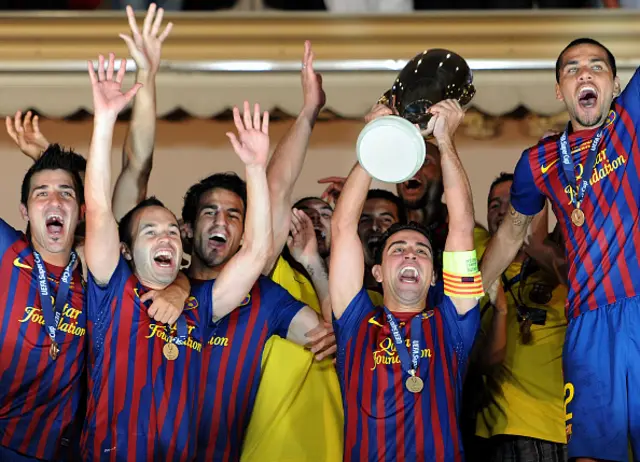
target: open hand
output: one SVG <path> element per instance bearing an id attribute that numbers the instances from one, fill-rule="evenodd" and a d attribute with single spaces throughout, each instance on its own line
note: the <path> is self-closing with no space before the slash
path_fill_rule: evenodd
<path id="1" fill-rule="evenodd" d="M 149 7 L 143 23 L 142 34 L 138 27 L 134 11 L 131 6 L 126 6 L 126 11 L 131 32 L 131 36 L 123 34 L 118 34 L 125 42 L 131 56 L 134 60 L 137 66 L 138 70 L 143 70 L 155 75 L 157 73 L 160 63 L 162 44 L 172 30 L 173 24 L 170 22 L 166 25 L 163 31 L 159 34 L 164 12 L 162 8 L 158 8 L 154 2 Z"/>
<path id="2" fill-rule="evenodd" d="M 32 112 L 28 110 L 23 120 L 21 111 L 17 111 L 13 119 L 7 115 L 6 120 L 6 128 L 9 135 L 19 148 L 21 152 L 36 161 L 48 147 L 50 143 L 39 130 L 39 119 L 37 115 L 32 117 Z"/>
<path id="3" fill-rule="evenodd" d="M 346 181 L 346 177 L 332 176 L 319 179 L 318 182 L 320 184 L 329 184 L 321 195 L 321 199 L 326 201 L 331 204 L 335 206 L 344 186 Z"/>
<path id="4" fill-rule="evenodd" d="M 93 94 L 94 118 L 106 117 L 115 119 L 125 106 L 130 102 L 142 85 L 143 84 L 137 83 L 126 93 L 122 93 L 122 83 L 126 70 L 126 60 L 121 60 L 119 70 L 114 77 L 115 58 L 114 54 L 110 52 L 106 74 L 104 67 L 104 56 L 99 54 L 97 76 L 91 61 L 88 62 L 88 70 L 92 86 Z"/>
<path id="5" fill-rule="evenodd" d="M 318 251 L 317 239 L 312 221 L 305 212 L 294 208 L 292 209 L 291 224 L 291 234 L 287 241 L 287 245 L 292 256 L 295 260 L 304 265 L 306 261 L 312 258 L 320 258 Z"/>
<path id="6" fill-rule="evenodd" d="M 238 107 L 234 107 L 233 112 L 234 123 L 238 132 L 238 136 L 231 132 L 226 133 L 232 145 L 234 150 L 246 166 L 254 165 L 259 166 L 266 166 L 269 152 L 269 137 L 268 133 L 269 123 L 269 113 L 265 110 L 262 120 L 260 118 L 260 106 L 256 103 L 254 107 L 254 113 L 252 118 L 250 111 L 249 103 L 245 100 L 243 117 L 241 119 Z"/>
<path id="7" fill-rule="evenodd" d="M 307 40 L 305 43 L 305 47 L 302 65 L 301 77 L 303 90 L 304 103 L 304 107 L 318 112 L 326 103 L 326 95 L 322 86 L 322 76 L 314 71 L 313 62 L 315 56 L 311 47 L 311 42 Z"/>

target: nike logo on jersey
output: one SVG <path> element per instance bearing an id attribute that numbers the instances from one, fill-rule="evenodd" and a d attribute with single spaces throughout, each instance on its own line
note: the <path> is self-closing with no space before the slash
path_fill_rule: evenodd
<path id="1" fill-rule="evenodd" d="M 13 263 L 16 267 L 27 269 L 33 269 L 32 267 L 26 264 L 21 262 L 21 258 L 19 257 L 15 259 Z"/>
<path id="2" fill-rule="evenodd" d="M 555 159 L 555 160 L 551 162 L 547 165 L 541 165 L 540 169 L 542 174 L 546 174 L 549 169 L 556 163 L 557 163 L 559 159 Z"/>

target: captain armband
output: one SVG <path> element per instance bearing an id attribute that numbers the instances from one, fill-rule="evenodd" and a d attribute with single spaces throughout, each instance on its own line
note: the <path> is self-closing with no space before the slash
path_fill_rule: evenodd
<path id="1" fill-rule="evenodd" d="M 455 298 L 481 298 L 484 294 L 481 274 L 478 268 L 477 256 L 475 250 L 470 251 L 454 252 L 449 252 L 445 251 L 443 254 L 443 273 L 444 291 L 447 296 Z"/>

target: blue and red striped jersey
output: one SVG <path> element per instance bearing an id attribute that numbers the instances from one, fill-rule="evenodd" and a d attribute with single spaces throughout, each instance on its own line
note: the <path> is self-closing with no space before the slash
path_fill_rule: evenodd
<path id="1" fill-rule="evenodd" d="M 511 194 L 512 205 L 517 211 L 526 215 L 533 215 L 542 209 L 546 196 L 550 199 L 563 233 L 569 270 L 569 291 L 566 308 L 567 318 L 572 319 L 586 311 L 610 304 L 624 298 L 640 294 L 640 211 L 640 148 L 637 136 L 637 126 L 640 122 L 640 74 L 638 69 L 622 94 L 613 101 L 598 150 L 595 166 L 581 207 L 586 217 L 584 225 L 576 227 L 569 218 L 574 208 L 571 199 L 575 189 L 575 180 L 569 183 L 563 171 L 560 155 L 560 135 L 544 139 L 535 146 L 526 150 L 517 164 Z M 577 176 L 582 178 L 585 161 L 597 128 L 570 133 L 569 140 Z"/>
<path id="2" fill-rule="evenodd" d="M 51 460 L 67 446 L 78 439 L 77 431 L 79 408 L 84 402 L 84 379 L 85 361 L 84 338 L 86 330 L 86 320 L 84 308 L 84 290 L 79 265 L 74 269 L 67 303 L 63 309 L 56 341 L 60 343 L 60 354 L 54 362 L 49 355 L 51 341 L 45 329 L 45 322 L 41 307 L 37 271 L 34 262 L 32 248 L 25 235 L 0 220 L 0 362 L 0 445 L 30 457 Z M 65 268 L 45 264 L 53 296 L 57 293 L 59 280 Z"/>
<path id="3" fill-rule="evenodd" d="M 200 388 L 200 414 L 198 418 L 198 442 L 197 461 L 226 462 L 239 460 L 245 433 L 253 408 L 261 374 L 261 358 L 266 341 L 274 334 L 286 339 L 290 322 L 304 305 L 295 299 L 283 288 L 265 277 L 260 277 L 249 294 L 239 307 L 221 319 L 204 327 L 206 342 L 203 353 L 203 364 Z M 200 304 L 204 299 L 211 306 L 211 286 L 193 281 L 191 290 Z"/>
<path id="4" fill-rule="evenodd" d="M 345 439 L 344 462 L 389 461 L 464 461 L 464 453 L 458 422 L 463 381 L 467 360 L 480 324 L 479 308 L 475 308 L 463 316 L 459 316 L 449 296 L 433 297 L 441 301 L 437 306 L 422 313 L 423 342 L 420 346 L 422 356 L 416 373 L 424 381 L 424 389 L 419 393 L 412 393 L 405 388 L 408 373 L 403 370 L 383 308 L 374 306 L 364 288 L 353 299 L 339 320 L 334 321 L 338 349 L 337 356 L 337 369 L 341 384 L 345 414 Z M 417 313 L 395 313 L 408 345 L 411 336 L 410 321 Z"/>
<path id="5" fill-rule="evenodd" d="M 184 462 L 193 460 L 196 448 L 195 410 L 202 355 L 202 342 L 200 322 L 201 310 L 211 311 L 211 307 L 201 307 L 193 296 L 188 299 L 182 316 L 186 319 L 188 333 L 186 343 L 179 346 L 179 356 L 174 360 L 167 360 L 163 354 L 163 348 L 170 338 L 176 336 L 176 324 L 170 328 L 149 318 L 145 304 L 140 304 L 140 297 L 146 290 L 133 273 L 122 256 L 108 284 L 100 286 L 89 273 L 87 288 L 88 346 L 88 373 L 89 393 L 86 418 L 81 443 L 83 461 L 175 461 Z"/>

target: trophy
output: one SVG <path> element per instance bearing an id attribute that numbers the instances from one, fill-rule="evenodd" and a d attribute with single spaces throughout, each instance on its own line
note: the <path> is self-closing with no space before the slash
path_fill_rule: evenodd
<path id="1" fill-rule="evenodd" d="M 362 167 L 374 178 L 388 183 L 401 183 L 413 177 L 423 164 L 426 152 L 425 142 L 421 131 L 426 129 L 431 116 L 427 111 L 432 105 L 447 99 L 456 99 L 463 106 L 469 103 L 475 94 L 475 89 L 472 84 L 473 74 L 465 60 L 460 56 L 450 51 L 442 49 L 433 49 L 418 54 L 402 69 L 391 88 L 377 101 L 394 109 L 397 114 L 378 118 L 368 123 L 360 133 L 357 144 L 357 157 Z"/>

